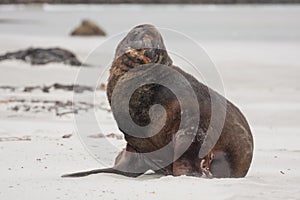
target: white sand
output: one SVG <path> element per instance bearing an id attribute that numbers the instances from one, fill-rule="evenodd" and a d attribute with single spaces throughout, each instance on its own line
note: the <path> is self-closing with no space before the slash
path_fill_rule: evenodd
<path id="1" fill-rule="evenodd" d="M 235 103 L 245 114 L 251 126 L 255 141 L 255 150 L 254 159 L 247 177 L 242 179 L 203 179 L 192 177 L 165 177 L 149 174 L 134 179 L 116 175 L 102 174 L 76 179 L 63 179 L 59 177 L 63 173 L 103 167 L 87 151 L 76 134 L 74 121 L 72 115 L 58 117 L 52 112 L 44 112 L 38 113 L 9 110 L 15 104 L 2 102 L 9 99 L 72 100 L 72 92 L 57 91 L 47 94 L 36 91 L 32 94 L 18 91 L 12 92 L 1 90 L 0 99 L 0 138 L 30 137 L 31 141 L 0 141 L 0 199 L 91 199 L 166 199 L 172 197 L 172 199 L 274 199 L 300 199 L 300 147 L 299 143 L 300 99 L 300 60 L 300 41 L 297 35 L 299 27 L 292 28 L 296 8 L 276 7 L 256 10 L 253 7 L 253 12 L 270 12 L 271 17 L 263 20 L 273 23 L 270 29 L 257 30 L 257 39 L 248 39 L 251 35 L 251 27 L 259 28 L 262 22 L 250 20 L 248 29 L 240 35 L 238 40 L 228 38 L 200 40 L 217 65 L 224 82 L 226 97 Z M 0 86 L 6 85 L 19 87 L 51 84 L 57 82 L 70 84 L 75 80 L 78 69 L 56 64 L 36 68 L 18 61 L 6 61 L 0 63 Z M 26 48 L 31 45 L 44 47 L 57 45 L 71 49 L 83 60 L 88 54 L 102 39 L 69 38 L 61 35 L 52 36 L 36 31 L 35 36 L 13 32 L 18 25 L 12 25 L 10 34 L 8 25 L 0 25 L 0 29 L 6 29 L 0 37 L 0 53 Z M 124 141 L 108 139 L 116 148 L 102 147 L 101 157 L 105 163 L 111 164 L 119 149 L 124 146 Z M 119 133 L 110 113 L 98 109 L 97 116 L 104 125 L 104 134 Z M 7 18 L 16 16 L 30 18 L 41 11 L 27 11 L 15 16 L 16 10 L 1 16 Z M 99 91 L 99 104 L 107 105 L 104 92 Z M 180 20 L 179 26 L 184 27 L 189 18 Z M 73 133 L 71 138 L 63 139 L 62 135 Z M 155 22 L 156 18 L 147 17 L 140 21 L 146 20 Z M 233 15 L 241 14 L 241 19 L 243 8 L 233 13 Z M 226 9 L 219 12 L 220 16 L 226 16 Z M 239 22 L 232 20 L 233 27 L 238 27 Z M 284 18 L 276 24 L 278 14 Z M 277 39 L 264 39 L 270 34 Z M 218 13 L 218 9 L 209 11 L 214 17 L 214 12 Z M 203 15 L 210 15 L 206 7 Z M 275 31 L 284 28 L 281 35 Z M 58 14 L 69 16 L 66 11 Z M 174 13 L 172 6 L 168 12 Z M 195 9 L 191 15 L 197 16 Z M 126 9 L 122 8 L 120 12 L 125 13 Z M 189 27 L 187 34 L 194 29 Z M 103 139 L 98 139 L 100 146 Z M 229 8 L 231 12 L 237 8 Z M 96 11 L 90 15 L 96 16 Z M 227 26 L 221 28 L 224 32 Z M 285 25 L 284 20 L 290 23 Z M 114 27 L 111 23 L 108 27 Z"/>

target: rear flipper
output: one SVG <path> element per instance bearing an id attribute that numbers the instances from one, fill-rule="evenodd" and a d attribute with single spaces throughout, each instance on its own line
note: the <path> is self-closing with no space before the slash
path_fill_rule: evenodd
<path id="1" fill-rule="evenodd" d="M 214 151 L 214 158 L 211 163 L 210 166 L 210 172 L 212 173 L 213 177 L 220 178 L 230 178 L 231 176 L 231 169 L 230 164 L 226 155 L 227 154 L 222 151 Z"/>

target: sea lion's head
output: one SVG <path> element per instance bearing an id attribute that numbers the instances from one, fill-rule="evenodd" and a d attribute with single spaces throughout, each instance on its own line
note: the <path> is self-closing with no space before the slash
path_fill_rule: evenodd
<path id="1" fill-rule="evenodd" d="M 109 81 L 107 87 L 107 94 L 110 104 L 111 100 L 112 93 L 119 79 L 124 75 L 131 69 L 136 68 L 142 65 L 147 64 L 152 64 L 172 65 L 172 61 L 169 56 L 167 52 L 161 35 L 157 29 L 152 25 L 145 24 L 134 27 L 125 37 L 119 44 L 116 50 L 114 60 L 111 64 Z"/>
<path id="2" fill-rule="evenodd" d="M 115 55 L 115 59 L 125 56 L 130 60 L 134 63 L 135 67 L 137 63 L 141 64 L 156 63 L 167 65 L 171 65 L 172 61 L 167 52 L 161 35 L 157 29 L 152 25 L 146 24 L 142 24 L 144 25 L 139 25 L 133 28 L 119 44 L 116 51 Z M 126 65 L 131 65 L 130 62 Z M 128 67 L 133 67 L 132 65 Z"/>

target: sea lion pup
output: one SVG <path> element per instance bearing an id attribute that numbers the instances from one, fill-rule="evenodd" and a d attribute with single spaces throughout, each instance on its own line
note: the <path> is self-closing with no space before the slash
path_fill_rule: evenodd
<path id="1" fill-rule="evenodd" d="M 131 30 L 123 40 L 118 45 L 110 71 L 110 75 L 107 87 L 107 96 L 119 128 L 124 134 L 127 144 L 125 149 L 119 153 L 115 160 L 115 165 L 111 168 L 95 170 L 64 175 L 63 177 L 79 177 L 99 173 L 114 173 L 132 177 L 136 177 L 144 173 L 148 170 L 153 170 L 158 173 L 177 176 L 181 175 L 215 177 L 244 177 L 247 173 L 251 163 L 253 154 L 253 140 L 250 128 L 244 116 L 237 107 L 220 95 L 177 67 L 172 65 L 172 61 L 167 52 L 161 35 L 153 25 L 138 25 Z M 136 89 L 130 98 L 128 108 L 124 108 L 123 99 L 127 91 L 123 91 L 118 85 L 134 84 L 133 80 L 137 77 L 146 78 L 149 70 L 158 71 L 162 65 L 179 73 L 187 80 L 195 92 L 200 111 L 201 111 L 195 136 L 186 134 L 194 128 L 193 123 L 193 117 L 181 127 L 181 119 L 182 109 L 176 95 L 169 89 L 159 84 L 146 84 Z M 220 116 L 224 107 L 224 123 L 217 141 L 215 143 L 204 140 L 208 134 L 212 115 L 212 95 L 216 101 L 215 106 L 220 109 Z M 124 121 L 127 116 L 124 109 L 129 109 L 130 117 L 135 124 L 142 127 L 149 125 L 153 119 L 156 123 L 160 119 L 165 119 L 165 122 L 157 134 L 148 137 L 148 130 L 139 132 L 139 136 L 132 134 L 131 125 L 124 125 Z M 213 144 L 204 156 L 199 157 L 199 152 L 204 142 Z M 159 72 L 156 76 L 157 80 L 166 79 L 172 79 L 168 73 L 164 74 Z M 164 108 L 165 112 L 151 111 L 151 107 L 158 104 Z M 163 154 L 155 154 L 151 156 L 147 156 L 149 152 L 154 152 L 167 146 Z M 175 159 L 166 165 L 160 164 L 171 158 Z M 187 96 L 183 100 L 189 103 L 191 97 Z M 177 131 L 183 132 L 178 136 Z M 111 100 L 119 102 L 114 104 Z M 189 148 L 184 148 L 187 144 Z M 191 106 L 190 110 L 195 109 Z"/>

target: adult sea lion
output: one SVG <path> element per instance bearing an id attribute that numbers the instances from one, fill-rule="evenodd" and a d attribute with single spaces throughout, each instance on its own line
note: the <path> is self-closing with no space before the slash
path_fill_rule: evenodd
<path id="1" fill-rule="evenodd" d="M 136 177 L 144 173 L 148 170 L 153 170 L 157 173 L 177 176 L 181 175 L 215 177 L 244 177 L 248 171 L 253 157 L 253 140 L 250 128 L 245 118 L 238 108 L 222 96 L 198 81 L 191 75 L 172 65 L 172 61 L 167 52 L 161 35 L 153 25 L 138 25 L 131 30 L 123 40 L 118 45 L 110 71 L 110 75 L 107 87 L 107 96 L 119 128 L 124 134 L 127 144 L 125 149 L 119 153 L 115 160 L 115 165 L 111 168 L 94 170 L 63 175 L 63 177 L 79 177 L 99 173 L 114 173 L 132 177 Z M 173 91 L 154 81 L 173 81 L 173 75 L 170 71 L 174 71 L 186 79 L 193 90 L 196 97 L 197 105 L 193 104 L 190 96 L 184 96 L 183 100 L 187 108 L 181 108 L 182 103 Z M 127 105 L 124 99 L 128 92 L 124 86 L 134 85 L 136 79 L 148 80 L 150 71 L 152 75 L 153 83 L 143 85 L 134 90 Z M 216 141 L 212 141 L 214 129 L 209 130 L 212 122 L 212 105 L 217 110 L 219 115 L 225 117 L 213 121 L 223 124 Z M 138 129 L 137 134 L 134 126 L 128 122 L 128 118 L 138 126 L 145 127 L 152 123 L 151 129 Z M 187 113 L 189 121 L 182 125 L 182 113 Z M 203 156 L 199 152 L 204 145 L 209 147 Z M 157 104 L 161 105 L 165 110 L 151 108 Z M 153 128 L 159 131 L 153 135 L 149 134 Z M 199 107 L 200 113 L 194 113 L 195 107 Z M 150 153 L 158 151 L 164 149 L 163 153 Z M 181 85 L 174 82 L 175 86 L 180 88 Z M 185 90 L 179 90 L 183 95 Z M 194 131 L 195 134 L 187 134 Z M 130 117 L 126 111 L 128 110 Z M 164 121 L 163 125 L 160 121 Z"/>

